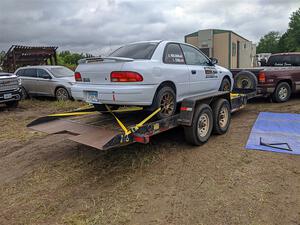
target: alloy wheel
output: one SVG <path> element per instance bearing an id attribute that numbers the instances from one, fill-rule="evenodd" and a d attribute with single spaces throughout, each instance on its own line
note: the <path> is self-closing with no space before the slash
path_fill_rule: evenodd
<path id="1" fill-rule="evenodd" d="M 56 92 L 56 96 L 57 100 L 60 100 L 58 101 L 62 100 L 62 101 L 70 99 L 69 98 L 69 96 L 67 90 L 63 88 L 59 88 Z"/>
<path id="2" fill-rule="evenodd" d="M 174 97 L 171 93 L 167 92 L 162 96 L 160 103 L 161 113 L 167 116 L 169 116 L 173 114 L 174 108 L 175 107 L 174 102 Z"/>

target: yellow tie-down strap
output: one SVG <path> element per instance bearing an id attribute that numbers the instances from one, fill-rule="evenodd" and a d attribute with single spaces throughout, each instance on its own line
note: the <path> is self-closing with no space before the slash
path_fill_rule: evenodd
<path id="1" fill-rule="evenodd" d="M 128 129 L 121 121 L 122 120 L 119 120 L 112 110 L 106 105 L 105 105 L 107 109 L 114 117 L 124 132 L 126 136 L 136 131 L 141 127 L 154 116 L 162 109 L 160 108 L 159 108 L 152 113 L 147 117 L 139 123 L 132 127 Z"/>
<path id="2" fill-rule="evenodd" d="M 242 94 L 230 93 L 230 98 L 232 99 L 240 97 Z"/>

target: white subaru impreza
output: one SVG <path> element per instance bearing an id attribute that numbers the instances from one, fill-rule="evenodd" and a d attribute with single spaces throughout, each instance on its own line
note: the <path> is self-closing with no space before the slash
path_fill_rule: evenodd
<path id="1" fill-rule="evenodd" d="M 93 104 L 97 110 L 101 111 L 105 109 L 104 104 L 112 106 L 141 106 L 154 109 L 160 107 L 161 111 L 157 114 L 159 118 L 165 118 L 174 114 L 176 110 L 176 106 L 185 98 L 201 94 L 209 94 L 221 90 L 231 91 L 233 84 L 233 78 L 231 72 L 225 68 L 216 65 L 217 60 L 208 58 L 197 48 L 189 44 L 170 41 L 145 41 L 126 45 L 116 50 L 108 57 L 102 57 L 85 59 L 81 61 L 76 69 L 75 74 L 76 84 L 72 86 L 72 96 L 78 100 L 83 100 Z"/>

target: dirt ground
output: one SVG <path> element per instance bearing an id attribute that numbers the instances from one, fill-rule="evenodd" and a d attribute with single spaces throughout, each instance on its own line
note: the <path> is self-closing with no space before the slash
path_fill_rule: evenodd
<path id="1" fill-rule="evenodd" d="M 245 150 L 244 147 L 253 124 L 260 111 L 285 112 L 300 113 L 300 96 L 295 96 L 290 102 L 282 104 L 276 104 L 263 100 L 255 100 L 243 110 L 234 114 L 229 132 L 224 135 L 211 137 L 208 143 L 200 147 L 192 147 L 185 143 L 182 129 L 178 128 L 155 137 L 149 145 L 137 144 L 114 150 L 104 152 L 66 140 L 63 135 L 46 135 L 26 129 L 25 125 L 36 117 L 58 111 L 63 111 L 83 105 L 75 102 L 59 103 L 53 101 L 27 100 L 22 102 L 19 109 L 8 110 L 0 107 L 0 224 L 118 224 L 139 225 L 143 224 L 180 225 L 189 224 L 194 225 L 227 225 L 231 224 L 272 225 L 300 224 L 300 156 L 267 152 Z"/>

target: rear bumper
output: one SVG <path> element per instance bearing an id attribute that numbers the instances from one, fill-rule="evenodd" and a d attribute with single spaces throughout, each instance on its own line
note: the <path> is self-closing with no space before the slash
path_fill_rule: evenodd
<path id="1" fill-rule="evenodd" d="M 13 101 L 18 101 L 20 100 L 22 95 L 21 90 L 22 89 L 20 89 L 16 90 L 6 91 L 0 92 L 0 103 L 3 103 Z M 11 97 L 9 98 L 5 98 L 5 95 L 11 95 Z"/>
<path id="2" fill-rule="evenodd" d="M 101 104 L 124 105 L 133 105 L 148 106 L 152 104 L 153 99 L 155 92 L 157 88 L 157 85 L 97 85 L 81 84 L 77 84 L 72 86 L 71 91 L 73 99 L 85 101 L 91 103 Z M 96 91 L 98 94 L 98 98 L 99 102 L 91 102 L 87 100 L 87 94 L 91 91 Z"/>

